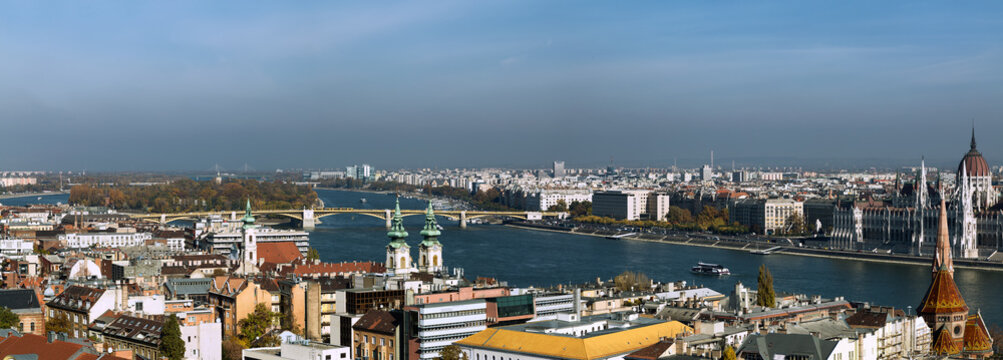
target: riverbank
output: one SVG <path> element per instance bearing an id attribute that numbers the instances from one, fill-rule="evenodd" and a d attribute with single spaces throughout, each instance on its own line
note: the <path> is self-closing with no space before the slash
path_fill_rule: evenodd
<path id="1" fill-rule="evenodd" d="M 908 255 L 821 249 L 786 246 L 775 244 L 761 244 L 723 239 L 715 240 L 700 238 L 681 237 L 665 235 L 639 234 L 623 237 L 610 241 L 627 240 L 711 248 L 749 252 L 760 247 L 780 247 L 772 255 L 785 255 L 837 259 L 892 264 L 897 264 L 921 266 L 930 266 L 932 258 L 928 257 Z M 1003 272 L 1003 263 L 978 260 L 954 259 L 954 268 L 964 269 Z M 506 226 L 527 230 L 553 232 L 606 238 L 614 234 L 607 234 L 580 232 L 548 226 L 536 226 L 532 224 L 506 224 Z"/>
<path id="2" fill-rule="evenodd" d="M 0 195 L 0 199 L 22 198 L 27 197 L 33 197 L 55 195 L 60 195 L 69 194 L 69 191 L 51 191 L 49 192 L 40 192 L 26 193 L 10 194 Z"/>

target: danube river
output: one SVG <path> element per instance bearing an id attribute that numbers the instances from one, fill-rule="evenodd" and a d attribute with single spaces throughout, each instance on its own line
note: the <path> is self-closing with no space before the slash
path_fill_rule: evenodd
<path id="1" fill-rule="evenodd" d="M 930 267 L 782 255 L 759 256 L 740 251 L 633 241 L 609 240 L 603 238 L 511 228 L 499 225 L 471 225 L 466 229 L 459 229 L 456 222 L 439 217 L 443 230 L 439 240 L 444 246 L 444 261 L 447 266 L 464 268 L 466 277 L 487 276 L 508 282 L 512 286 L 543 286 L 594 281 L 598 277 L 608 279 L 626 270 L 640 271 L 659 281 L 681 281 L 705 285 L 727 295 L 737 281 L 755 288 L 758 268 L 764 262 L 773 273 L 776 291 L 822 295 L 826 297 L 843 296 L 852 301 L 865 301 L 904 309 L 908 306 L 917 307 L 931 280 Z M 385 221 L 367 216 L 343 214 L 324 218 L 310 236 L 312 246 L 318 249 L 324 261 L 385 261 L 384 249 L 387 243 Z M 972 311 L 980 308 L 987 322 L 1003 325 L 1003 308 L 999 305 L 1003 296 L 1003 272 L 956 270 L 956 280 Z M 393 208 L 393 195 L 326 190 L 317 190 L 327 207 Z M 698 261 L 720 263 L 730 268 L 733 275 L 719 278 L 694 275 L 688 269 Z M 406 217 L 404 223 L 410 235 L 408 239 L 416 256 L 423 216 Z M 415 199 L 401 199 L 402 208 L 423 209 L 426 203 Z M 43 197 L 47 203 L 66 202 L 66 195 Z M 6 199 L 3 204 L 21 204 L 20 199 Z"/>

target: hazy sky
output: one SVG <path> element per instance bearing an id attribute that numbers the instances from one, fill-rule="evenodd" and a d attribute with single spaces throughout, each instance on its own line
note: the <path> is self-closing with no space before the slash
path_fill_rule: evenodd
<path id="1" fill-rule="evenodd" d="M 239 168 L 245 163 L 256 169 L 337 167 L 364 162 L 380 167 L 544 166 L 560 158 L 570 167 L 603 164 L 612 156 L 619 165 L 672 166 L 673 158 L 701 160 L 713 149 L 719 163 L 763 157 L 915 159 L 922 155 L 955 163 L 967 149 L 971 120 L 975 118 L 981 149 L 992 166 L 1003 158 L 1003 2 L 845 1 L 814 2 L 680 1 L 627 2 L 462 0 L 392 2 L 216 1 L 2 1 L 0 9 L 0 169 L 180 169 Z"/>

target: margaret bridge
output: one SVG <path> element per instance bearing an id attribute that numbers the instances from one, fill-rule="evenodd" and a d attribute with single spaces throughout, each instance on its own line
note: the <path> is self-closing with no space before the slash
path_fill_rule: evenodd
<path id="1" fill-rule="evenodd" d="M 265 210 L 251 211 L 254 216 L 270 216 L 291 218 L 299 221 L 304 229 L 311 229 L 321 222 L 320 218 L 341 214 L 353 214 L 369 216 L 385 220 L 387 229 L 390 227 L 393 214 L 390 209 L 323 208 L 322 208 L 315 209 Z M 460 228 L 465 228 L 468 220 L 482 217 L 493 216 L 516 218 L 526 220 L 539 220 L 545 218 L 554 218 L 563 219 L 568 217 L 568 212 L 502 211 L 435 210 L 435 214 L 459 222 Z M 128 214 L 129 218 L 158 222 L 162 224 L 180 220 L 196 220 L 212 216 L 229 216 L 231 220 L 238 220 L 238 212 L 234 211 L 230 212 L 216 211 L 212 212 Z M 424 215 L 426 210 L 401 210 L 402 217 Z"/>

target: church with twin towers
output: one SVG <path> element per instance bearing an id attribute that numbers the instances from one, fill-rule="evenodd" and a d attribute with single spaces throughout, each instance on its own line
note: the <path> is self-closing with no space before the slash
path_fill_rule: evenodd
<path id="1" fill-rule="evenodd" d="M 930 175 L 923 159 L 911 182 L 902 181 L 903 173 L 896 176 L 895 185 L 888 201 L 878 201 L 870 200 L 837 202 L 833 219 L 833 231 L 829 247 L 840 249 L 859 250 L 873 250 L 920 255 L 931 255 L 937 242 L 937 227 L 941 201 L 944 200 L 951 236 L 949 244 L 955 257 L 972 259 L 1001 256 L 996 252 L 1003 248 L 1003 206 L 999 202 L 999 194 L 992 184 L 992 172 L 986 160 L 978 149 L 973 129 L 968 151 L 964 154 L 957 167 L 954 184 L 949 186 L 942 180 L 940 171 Z"/>
<path id="2" fill-rule="evenodd" d="M 442 244 L 438 241 L 438 237 L 441 233 L 433 211 L 431 202 L 429 202 L 426 212 L 424 226 L 420 233 L 424 239 L 419 245 L 419 256 L 416 268 L 412 260 L 410 246 L 405 242 L 408 234 L 403 225 L 403 219 L 398 198 L 396 202 L 390 228 L 386 235 L 391 239 L 386 248 L 386 270 L 389 275 L 405 275 L 416 272 L 431 273 L 437 273 L 444 270 L 443 261 Z"/>

